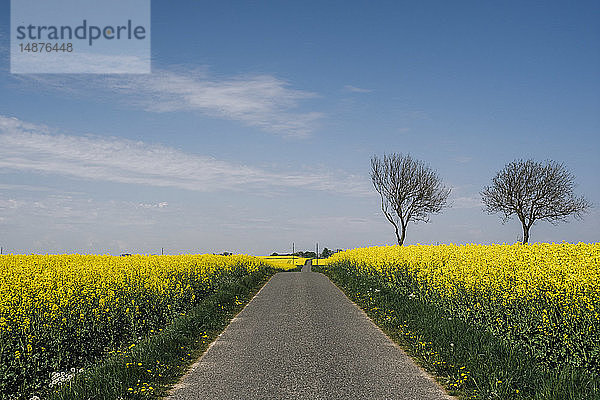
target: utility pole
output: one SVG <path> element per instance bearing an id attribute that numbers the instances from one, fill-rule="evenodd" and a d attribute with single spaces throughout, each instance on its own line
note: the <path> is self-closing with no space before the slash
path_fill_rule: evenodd
<path id="1" fill-rule="evenodd" d="M 292 251 L 292 263 L 295 268 L 295 244 L 293 241 L 292 246 L 293 244 Z"/>
<path id="2" fill-rule="evenodd" d="M 317 242 L 316 244 L 316 255 L 317 265 L 316 263 L 317 267 L 319 264 L 318 259 L 319 261 L 319 247 Z"/>

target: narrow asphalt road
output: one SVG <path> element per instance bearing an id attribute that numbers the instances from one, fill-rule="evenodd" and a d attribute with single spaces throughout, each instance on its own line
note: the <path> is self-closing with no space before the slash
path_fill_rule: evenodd
<path id="1" fill-rule="evenodd" d="M 236 318 L 175 387 L 169 400 L 209 399 L 384 399 L 429 400 L 450 399 L 436 383 L 423 372 L 392 342 L 334 285 L 322 274 L 310 272 L 310 266 L 305 266 L 300 273 L 289 272 L 276 274 Z"/>

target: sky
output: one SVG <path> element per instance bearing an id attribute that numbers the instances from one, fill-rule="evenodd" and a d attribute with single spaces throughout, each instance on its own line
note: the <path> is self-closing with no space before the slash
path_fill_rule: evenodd
<path id="1" fill-rule="evenodd" d="M 600 223 L 600 3 L 596 1 L 412 1 L 384 1 L 220 2 L 153 0 L 151 4 L 151 74 L 10 74 L 10 1 L 0 0 L 0 244 L 4 253 L 126 253 L 165 254 L 234 252 L 260 255 L 297 249 L 348 248 L 395 244 L 394 230 L 381 213 L 379 199 L 370 182 L 370 157 L 387 153 L 406 153 L 429 164 L 452 190 L 449 207 L 426 223 L 410 224 L 405 244 L 468 243 L 514 243 L 522 234 L 517 220 L 502 224 L 500 216 L 484 214 L 479 193 L 505 164 L 518 158 L 562 161 L 576 177 L 577 190 L 596 206 L 583 219 L 555 226 L 541 221 L 531 229 L 531 242 L 599 242 Z"/>

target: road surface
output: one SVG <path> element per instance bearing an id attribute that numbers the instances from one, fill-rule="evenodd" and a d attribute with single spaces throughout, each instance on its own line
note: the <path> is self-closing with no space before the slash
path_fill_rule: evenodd
<path id="1" fill-rule="evenodd" d="M 427 400 L 452 399 L 367 318 L 365 314 L 322 274 L 311 272 L 309 264 L 299 272 L 285 272 L 276 274 L 238 315 L 171 392 L 170 400 L 212 399 L 388 399 Z"/>

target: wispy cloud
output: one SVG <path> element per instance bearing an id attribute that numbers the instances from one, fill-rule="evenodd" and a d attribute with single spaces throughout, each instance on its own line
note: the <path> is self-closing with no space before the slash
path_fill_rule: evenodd
<path id="1" fill-rule="evenodd" d="M 0 183 L 0 190 L 11 191 L 16 191 L 25 192 L 29 191 L 34 192 L 40 192 L 51 191 L 51 189 L 46 187 L 40 186 L 27 185 L 17 184 L 4 184 Z"/>
<path id="2" fill-rule="evenodd" d="M 8 60 L 8 54 L 10 54 L 9 50 L 10 46 L 10 38 L 5 34 L 1 31 L 0 32 L 0 61 Z"/>
<path id="3" fill-rule="evenodd" d="M 472 157 L 468 156 L 455 156 L 457 157 L 452 157 L 452 160 L 458 163 L 465 164 L 465 163 L 469 163 L 472 159 Z"/>
<path id="4" fill-rule="evenodd" d="M 480 197 L 476 196 L 462 196 L 460 197 L 456 197 L 452 199 L 452 208 L 463 209 L 479 208 L 483 206 L 483 204 Z"/>
<path id="5" fill-rule="evenodd" d="M 166 227 L 179 230 L 188 216 L 182 214 L 180 209 L 171 211 L 166 206 L 160 207 L 161 203 L 149 204 L 146 208 L 133 201 L 97 200 L 85 196 L 54 194 L 32 197 L 6 197 L 0 191 L 0 229 L 11 233 L 10 237 L 4 237 L 4 250 L 13 253 L 50 252 L 61 253 L 82 252 L 119 254 L 124 251 L 130 252 L 133 244 L 142 252 L 150 250 L 149 242 L 153 241 L 156 226 L 161 226 L 161 236 L 164 240 Z M 106 237 L 102 234 L 107 231 L 112 233 Z"/>
<path id="6" fill-rule="evenodd" d="M 168 202 L 160 202 L 158 203 L 153 203 L 155 204 L 147 203 L 140 203 L 137 205 L 139 208 L 150 209 L 164 208 L 168 207 Z"/>
<path id="7" fill-rule="evenodd" d="M 133 54 L 103 54 L 84 52 L 74 52 L 68 55 L 56 53 L 39 54 L 32 56 L 29 54 L 23 55 L 18 50 L 14 50 L 11 56 L 11 72 L 20 74 L 41 73 L 64 74 L 76 74 L 80 73 L 95 74 L 150 74 L 150 60 Z"/>
<path id="8" fill-rule="evenodd" d="M 316 111 L 304 112 L 298 110 L 301 101 L 316 97 L 315 93 L 291 88 L 287 81 L 268 75 L 240 76 L 225 78 L 217 78 L 202 70 L 180 69 L 176 71 L 154 70 L 152 74 L 141 75 L 29 75 L 20 77 L 22 82 L 35 82 L 37 89 L 41 87 L 64 91 L 82 96 L 92 96 L 99 97 L 97 93 L 108 92 L 112 96 L 104 96 L 115 102 L 115 93 L 117 101 L 152 112 L 160 113 L 184 111 L 198 112 L 209 116 L 232 120 L 273 133 L 293 137 L 305 137 L 314 131 L 322 114 Z"/>
<path id="9" fill-rule="evenodd" d="M 372 193 L 365 178 L 342 173 L 326 172 L 302 172 L 292 173 L 274 172 L 204 156 L 183 152 L 170 147 L 113 137 L 64 135 L 52 132 L 48 127 L 27 123 L 14 118 L 0 116 L 0 168 L 41 173 L 55 174 L 89 180 L 96 180 L 210 192 L 221 190 L 260 190 L 267 195 L 294 188 L 333 192 L 354 195 L 363 195 Z"/>
<path id="10" fill-rule="evenodd" d="M 471 209 L 480 208 L 484 205 L 481 201 L 481 197 L 477 191 L 477 184 L 454 184 L 451 182 L 449 182 L 449 186 L 453 189 L 450 198 L 450 204 L 452 208 L 457 209 Z"/>
<path id="11" fill-rule="evenodd" d="M 373 90 L 358 87 L 350 85 L 345 85 L 344 88 L 347 91 L 357 93 L 371 93 L 372 91 Z"/>

